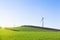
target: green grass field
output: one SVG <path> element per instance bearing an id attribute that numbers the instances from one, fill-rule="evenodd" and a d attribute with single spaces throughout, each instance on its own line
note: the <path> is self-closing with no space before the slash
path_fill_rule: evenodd
<path id="1" fill-rule="evenodd" d="M 43 29 L 36 29 L 37 31 L 36 32 L 34 28 L 33 29 L 29 28 L 29 29 L 28 28 L 19 28 L 19 29 L 21 29 L 21 31 L 13 31 L 13 30 L 9 30 L 9 29 L 0 29 L 0 40 L 60 40 L 60 32 L 50 31 L 48 29 L 47 31 L 42 31 Z M 32 30 L 34 30 L 33 32 Z M 16 29 L 16 28 L 13 28 Z M 28 29 L 28 32 L 27 29 Z M 25 29 L 23 30 L 23 29 Z M 18 28 L 17 29 L 18 29 Z M 31 30 L 30 29 L 31 29 Z M 25 31 L 24 31 L 25 30 Z M 30 30 L 30 31 L 29 30 Z M 39 31 L 38 31 L 39 30 Z"/>

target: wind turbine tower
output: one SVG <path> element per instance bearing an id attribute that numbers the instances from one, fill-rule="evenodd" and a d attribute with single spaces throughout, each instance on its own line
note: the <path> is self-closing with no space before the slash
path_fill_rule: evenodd
<path id="1" fill-rule="evenodd" d="M 44 17 L 42 17 L 42 27 L 44 27 Z"/>

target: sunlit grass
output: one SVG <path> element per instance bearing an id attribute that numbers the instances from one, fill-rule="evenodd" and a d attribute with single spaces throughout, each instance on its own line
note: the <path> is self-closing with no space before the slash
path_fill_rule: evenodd
<path id="1" fill-rule="evenodd" d="M 4 28 L 0 29 L 0 40 L 60 40 L 60 32 L 55 32 L 51 31 L 53 32 L 49 31 L 43 32 L 45 31 L 41 32 L 39 32 L 33 31 L 35 32 L 27 31 L 11 31 L 13 30 L 3 29 Z"/>

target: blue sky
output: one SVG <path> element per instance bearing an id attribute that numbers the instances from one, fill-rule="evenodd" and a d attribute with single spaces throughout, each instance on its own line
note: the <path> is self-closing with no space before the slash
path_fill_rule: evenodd
<path id="1" fill-rule="evenodd" d="M 8 26 L 6 27 L 13 26 L 26 25 L 34 25 L 41 26 L 41 20 L 43 16 L 44 18 L 44 22 L 45 20 L 44 25 L 46 27 L 59 28 L 60 28 L 60 0 L 0 0 L 0 26 L 5 26 L 3 27 Z"/>

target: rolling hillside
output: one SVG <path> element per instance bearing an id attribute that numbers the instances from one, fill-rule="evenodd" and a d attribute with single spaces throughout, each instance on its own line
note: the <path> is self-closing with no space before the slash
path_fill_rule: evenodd
<path id="1" fill-rule="evenodd" d="M 60 40 L 60 32 L 55 32 L 60 30 L 55 29 L 47 28 L 34 26 L 24 25 L 25 26 L 20 26 L 16 27 L 3 29 L 1 27 L 0 32 L 0 40 Z"/>
<path id="2" fill-rule="evenodd" d="M 50 31 L 44 32 L 40 31 L 42 32 L 34 32 L 28 31 L 30 32 L 24 31 L 16 31 L 18 32 L 9 30 L 4 29 L 0 29 L 0 40 L 60 40 L 60 32 L 54 32 Z"/>
<path id="3" fill-rule="evenodd" d="M 36 26 L 26 25 L 22 25 L 24 26 L 20 26 L 11 28 L 8 29 L 15 31 L 41 31 L 39 32 L 46 31 L 60 31 L 60 30 L 51 28 L 48 28 Z"/>

